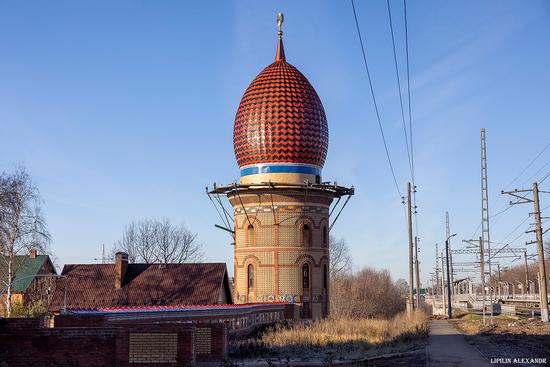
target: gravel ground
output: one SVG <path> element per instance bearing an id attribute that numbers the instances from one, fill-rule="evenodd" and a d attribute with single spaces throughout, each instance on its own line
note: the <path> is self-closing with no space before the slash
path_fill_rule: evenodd
<path id="1" fill-rule="evenodd" d="M 274 366 L 284 367 L 313 366 L 352 366 L 403 367 L 407 366 L 418 367 L 426 365 L 426 348 L 427 338 L 421 336 L 417 339 L 377 346 L 352 344 L 336 345 L 314 348 L 282 348 L 274 350 L 260 348 L 256 345 L 247 350 L 232 347 L 229 353 L 230 363 L 225 367 L 238 366 L 246 367 L 259 366 L 269 367 Z"/>
<path id="2" fill-rule="evenodd" d="M 550 365 L 550 325 L 533 319 L 526 319 L 520 320 L 495 318 L 493 326 L 490 324 L 483 326 L 479 320 L 456 320 L 452 321 L 455 326 L 468 334 L 467 338 L 468 342 L 475 346 L 481 353 L 494 363 L 504 366 L 537 366 Z M 531 360 L 537 358 L 541 360 Z"/>

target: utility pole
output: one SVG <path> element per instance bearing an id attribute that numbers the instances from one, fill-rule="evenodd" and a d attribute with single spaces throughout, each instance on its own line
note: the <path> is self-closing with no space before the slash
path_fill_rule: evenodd
<path id="1" fill-rule="evenodd" d="M 452 307 L 451 290 L 450 277 L 449 256 L 449 237 L 448 236 L 445 242 L 446 244 L 446 256 L 447 286 L 448 312 L 448 319 L 452 319 Z"/>
<path id="2" fill-rule="evenodd" d="M 408 217 L 408 226 L 409 248 L 409 300 L 408 304 L 409 304 L 408 312 L 412 314 L 414 306 L 413 299 L 413 290 L 414 286 L 413 271 L 414 266 L 413 265 L 413 248 L 412 225 L 412 214 L 411 191 L 411 184 L 412 183 L 408 182 L 407 187 L 407 195 Z"/>
<path id="3" fill-rule="evenodd" d="M 454 294 L 454 273 L 453 260 L 451 243 L 449 241 L 449 252 L 450 260 L 449 258 L 450 264 L 450 277 L 451 285 L 453 285 L 452 293 Z M 449 213 L 450 212 L 446 211 L 446 237 L 449 237 L 451 233 L 450 232 L 450 228 Z"/>
<path id="4" fill-rule="evenodd" d="M 416 279 L 416 307 L 418 311 L 420 308 L 420 280 L 419 273 L 420 273 L 419 269 L 418 248 L 418 237 L 416 236 L 414 237 L 415 253 L 415 257 L 416 275 L 415 273 Z"/>
<path id="5" fill-rule="evenodd" d="M 482 237 L 481 236 L 479 237 L 480 255 L 481 284 L 482 286 L 482 311 L 483 323 L 484 325 L 486 321 L 485 312 L 486 303 L 485 290 L 485 274 L 484 265 L 485 261 L 484 256 L 484 250 L 483 246 L 484 246 Z"/>
<path id="6" fill-rule="evenodd" d="M 440 257 L 441 261 L 442 276 L 441 279 L 441 292 L 443 303 L 444 312 L 447 309 L 446 302 L 445 281 L 445 273 L 444 269 L 445 269 L 443 260 L 444 262 L 443 250 Z"/>
<path id="7" fill-rule="evenodd" d="M 489 225 L 489 219 L 490 221 L 489 212 L 488 188 L 487 165 L 486 138 L 484 128 L 482 128 L 480 136 L 481 138 L 481 183 L 482 205 L 482 239 L 484 243 L 483 246 L 487 243 L 488 255 L 488 264 L 489 282 L 488 286 L 490 305 L 490 316 L 491 324 L 493 321 L 493 308 L 492 285 L 491 253 L 491 247 Z"/>
<path id="8" fill-rule="evenodd" d="M 532 191 L 533 189 L 535 215 L 536 223 L 536 235 L 537 249 L 539 261 L 539 269 L 541 281 L 541 288 L 540 292 L 541 300 L 541 320 L 544 322 L 549 322 L 548 298 L 547 291 L 547 280 L 545 266 L 543 242 L 542 228 L 541 223 L 541 216 L 539 200 L 539 196 L 538 183 L 534 181 Z"/>
<path id="9" fill-rule="evenodd" d="M 497 263 L 497 275 L 498 273 L 497 282 L 496 292 L 497 294 L 495 296 L 495 302 L 498 302 L 498 298 L 496 297 L 499 297 L 501 292 L 500 293 L 501 282 L 501 278 L 500 263 Z"/>
<path id="10" fill-rule="evenodd" d="M 529 203 L 533 202 L 535 213 L 535 226 L 536 240 L 527 243 L 527 244 L 536 243 L 538 256 L 539 266 L 540 285 L 539 289 L 540 297 L 541 319 L 544 322 L 549 322 L 548 298 L 547 289 L 547 282 L 545 266 L 543 242 L 543 235 L 542 230 L 538 183 L 534 181 L 532 189 L 515 190 L 507 192 L 503 191 L 500 193 L 510 195 L 519 199 L 514 202 L 510 201 L 510 205 Z M 526 193 L 527 192 L 533 192 L 533 199 L 527 198 L 525 194 L 521 195 L 521 193 Z"/>
<path id="11" fill-rule="evenodd" d="M 541 287 L 540 274 L 540 272 L 537 272 L 537 284 L 539 288 L 539 300 L 540 298 L 541 290 L 540 292 Z"/>
<path id="12" fill-rule="evenodd" d="M 527 253 L 527 252 L 525 249 L 523 256 L 524 254 L 524 264 L 525 280 L 527 289 L 527 293 L 531 292 L 530 291 L 529 281 L 528 270 Z"/>

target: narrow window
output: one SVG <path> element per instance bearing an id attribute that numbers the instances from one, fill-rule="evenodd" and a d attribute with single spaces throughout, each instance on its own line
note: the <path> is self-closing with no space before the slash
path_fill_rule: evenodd
<path id="1" fill-rule="evenodd" d="M 310 271 L 309 266 L 308 264 L 304 264 L 303 267 L 303 288 L 304 290 L 308 290 L 310 287 Z"/>
<path id="2" fill-rule="evenodd" d="M 248 267 L 248 292 L 250 293 L 254 288 L 254 268 L 252 264 L 249 264 Z"/>
<path id="3" fill-rule="evenodd" d="M 307 246 L 305 247 L 311 246 L 311 230 L 309 226 L 310 225 L 304 224 L 306 225 L 303 225 L 302 233 L 303 239 L 303 246 Z"/>
<path id="4" fill-rule="evenodd" d="M 247 246 L 254 246 L 254 226 L 251 224 L 249 224 L 247 228 Z"/>
<path id="5" fill-rule="evenodd" d="M 325 225 L 323 228 L 323 243 L 325 247 L 326 247 L 326 246 L 328 242 L 328 233 L 327 228 Z"/>
<path id="6" fill-rule="evenodd" d="M 323 267 L 323 289 L 326 290 L 328 285 L 328 271 L 326 263 Z"/>

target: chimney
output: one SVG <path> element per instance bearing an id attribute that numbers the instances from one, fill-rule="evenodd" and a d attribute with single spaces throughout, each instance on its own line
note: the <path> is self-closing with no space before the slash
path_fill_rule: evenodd
<path id="1" fill-rule="evenodd" d="M 123 252 L 117 252 L 115 255 L 115 289 L 121 289 L 123 284 L 124 279 L 128 266 L 128 254 Z"/>
<path id="2" fill-rule="evenodd" d="M 36 258 L 37 254 L 37 251 L 34 247 L 29 250 L 29 257 L 32 259 Z"/>

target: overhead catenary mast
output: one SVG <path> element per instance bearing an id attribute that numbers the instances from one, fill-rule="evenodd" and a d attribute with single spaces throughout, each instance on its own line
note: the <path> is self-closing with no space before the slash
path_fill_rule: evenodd
<path id="1" fill-rule="evenodd" d="M 436 262 L 435 273 L 435 282 L 437 286 L 437 289 L 440 285 L 439 278 L 439 271 L 438 252 L 438 245 L 436 242 L 435 247 L 435 252 L 436 256 L 435 258 Z M 439 293 L 438 291 L 437 293 Z"/>
<path id="2" fill-rule="evenodd" d="M 486 138 L 484 127 L 483 129 L 482 127 L 480 136 L 481 138 L 481 186 L 482 208 L 482 221 L 481 225 L 482 231 L 482 247 L 487 246 L 488 258 L 488 271 L 489 275 L 488 282 L 488 286 L 490 306 L 490 314 L 491 324 L 493 321 L 493 307 L 492 284 L 491 253 L 490 233 L 489 226 L 488 190 L 487 165 Z M 481 260 L 485 262 L 485 259 Z"/>

